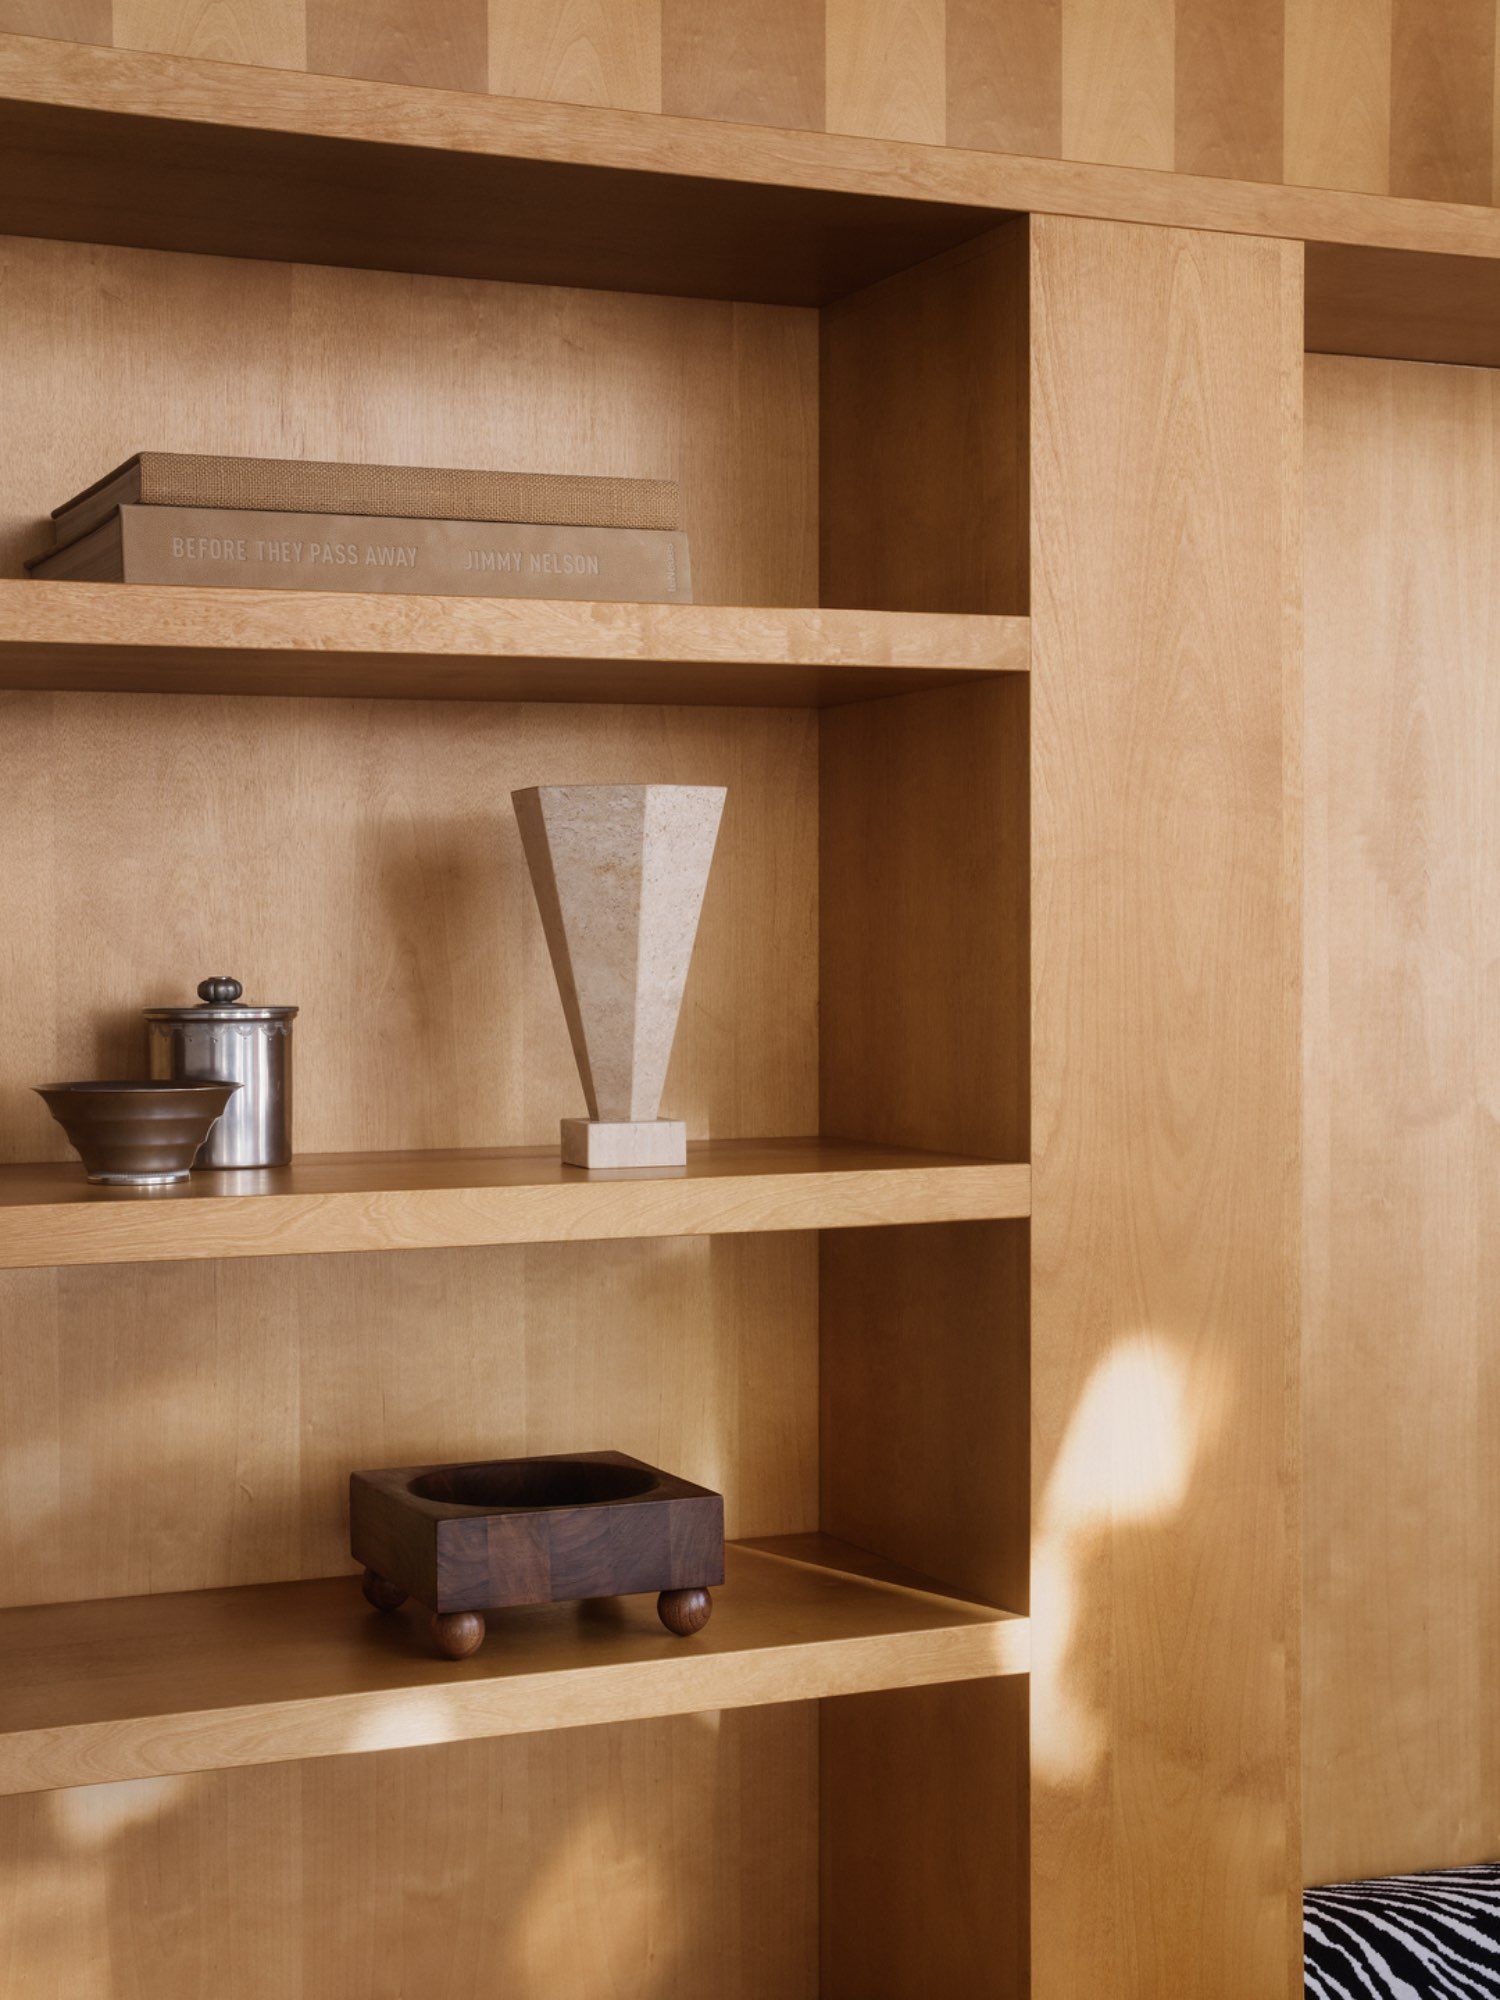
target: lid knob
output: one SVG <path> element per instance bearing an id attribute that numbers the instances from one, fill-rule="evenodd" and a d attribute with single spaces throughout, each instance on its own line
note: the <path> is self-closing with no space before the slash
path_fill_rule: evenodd
<path id="1" fill-rule="evenodd" d="M 201 1001 L 207 1005 L 232 1005 L 238 1003 L 244 990 L 241 983 L 230 977 L 220 976 L 206 979 L 199 984 L 197 991 Z"/>

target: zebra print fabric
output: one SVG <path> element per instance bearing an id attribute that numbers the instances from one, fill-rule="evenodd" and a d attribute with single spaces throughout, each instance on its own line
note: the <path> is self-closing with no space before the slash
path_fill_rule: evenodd
<path id="1" fill-rule="evenodd" d="M 1315 1888 L 1305 1892 L 1305 1990 L 1308 2000 L 1500 2000 L 1500 1865 L 1485 1865 Z"/>

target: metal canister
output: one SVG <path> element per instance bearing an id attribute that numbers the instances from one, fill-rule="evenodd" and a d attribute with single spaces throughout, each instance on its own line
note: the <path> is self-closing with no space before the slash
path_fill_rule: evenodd
<path id="1" fill-rule="evenodd" d="M 146 1009 L 150 1077 L 175 1080 L 212 1078 L 241 1084 L 195 1159 L 196 1168 L 220 1169 L 283 1166 L 292 1158 L 292 1028 L 297 1006 L 243 1004 L 241 984 L 230 977 L 207 978 L 198 987 L 199 1005 Z"/>

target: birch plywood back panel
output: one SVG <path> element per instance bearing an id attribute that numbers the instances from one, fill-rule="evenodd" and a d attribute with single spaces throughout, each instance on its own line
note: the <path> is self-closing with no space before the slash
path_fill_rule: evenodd
<path id="1" fill-rule="evenodd" d="M 301 1152 L 557 1144 L 558 1118 L 585 1110 L 509 795 L 537 781 L 723 784 L 729 792 L 664 1098 L 664 1113 L 687 1118 L 691 1138 L 816 1132 L 817 737 L 813 712 L 193 697 L 18 694 L 0 698 L 0 848 L 10 859 L 11 948 L 0 977 L 0 1157 L 68 1158 L 65 1142 L 28 1086 L 60 1078 L 139 1073 L 144 1054 L 143 1005 L 188 1001 L 200 977 L 231 971 L 252 999 L 297 1003 L 295 1140 Z"/>
<path id="2" fill-rule="evenodd" d="M 210 1991 L 241 2000 L 394 2000 L 419 1993 L 482 2000 L 546 1993 L 628 2000 L 814 2000 L 817 1984 L 817 1711 L 802 1704 L 5 1798 L 0 1804 L 0 1990 L 41 2000 L 112 2000 L 139 1990 L 158 2000 L 199 2000 Z"/>
<path id="3" fill-rule="evenodd" d="M 361 1467 L 617 1448 L 723 1492 L 730 1536 L 807 1531 L 817 1526 L 817 1238 L 805 1234 L 113 1267 L 0 1275 L 0 1601 L 12 1605 L 348 1574 L 347 1476 Z"/>

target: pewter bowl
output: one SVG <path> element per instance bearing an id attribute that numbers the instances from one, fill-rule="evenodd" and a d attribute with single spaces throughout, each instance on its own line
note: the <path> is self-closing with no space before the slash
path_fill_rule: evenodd
<path id="1" fill-rule="evenodd" d="M 83 1161 L 89 1183 L 148 1189 L 186 1181 L 196 1155 L 239 1083 L 198 1080 L 107 1080 L 65 1083 L 36 1088 Z"/>

